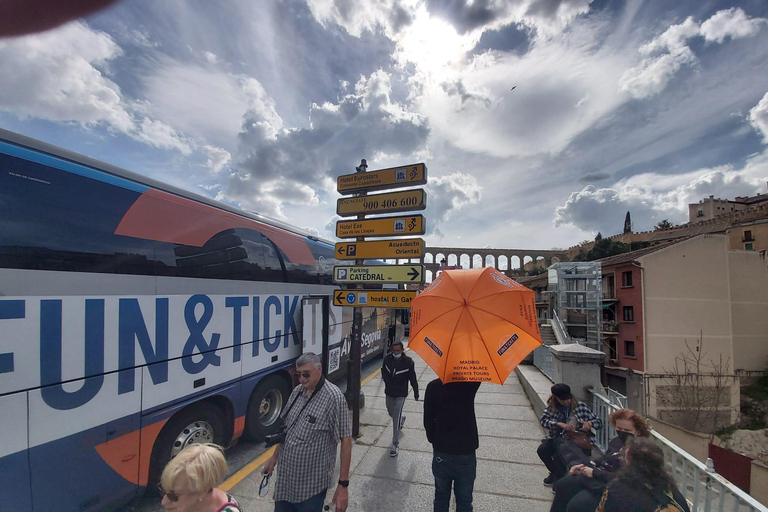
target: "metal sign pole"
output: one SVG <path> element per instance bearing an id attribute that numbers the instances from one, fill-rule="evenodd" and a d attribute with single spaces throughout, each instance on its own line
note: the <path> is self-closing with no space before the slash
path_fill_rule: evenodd
<path id="1" fill-rule="evenodd" d="M 361 340 L 363 316 L 362 307 L 354 307 L 353 312 L 352 340 L 348 364 L 348 382 L 347 386 L 348 394 L 347 398 L 352 407 L 352 433 L 353 437 L 358 437 L 360 429 L 360 399 L 361 377 Z M 356 169 L 357 173 L 365 173 L 367 168 L 367 163 L 364 158 Z M 355 259 L 355 265 L 364 265 L 364 259 Z M 358 220 L 364 219 L 366 215 L 362 214 L 357 216 Z M 354 285 L 354 289 L 361 289 L 363 285 Z M 358 196 L 366 196 L 367 192 L 361 192 Z M 358 237 L 356 241 L 364 241 L 364 237 Z"/>

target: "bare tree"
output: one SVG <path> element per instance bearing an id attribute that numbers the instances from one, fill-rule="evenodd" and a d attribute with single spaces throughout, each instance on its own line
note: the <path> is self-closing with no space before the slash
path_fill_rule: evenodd
<path id="1" fill-rule="evenodd" d="M 703 348 L 703 332 L 698 339 L 692 344 L 685 340 L 686 350 L 674 359 L 674 367 L 668 370 L 663 368 L 665 385 L 657 387 L 657 401 L 669 405 L 671 410 L 665 410 L 660 417 L 689 430 L 712 434 L 718 427 L 731 424 L 731 413 L 735 406 L 731 401 L 731 387 L 735 378 L 730 368 L 730 358 L 724 358 L 721 353 L 717 359 L 708 358 Z"/>

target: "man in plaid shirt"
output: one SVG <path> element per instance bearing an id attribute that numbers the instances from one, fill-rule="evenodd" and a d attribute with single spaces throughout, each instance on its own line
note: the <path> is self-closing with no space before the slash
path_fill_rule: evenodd
<path id="1" fill-rule="evenodd" d="M 348 505 L 348 491 L 352 444 L 351 424 L 346 400 L 338 387 L 323 378 L 320 357 L 312 353 L 305 353 L 297 359 L 296 364 L 300 385 L 294 389 L 288 401 L 288 408 L 283 414 L 287 429 L 284 443 L 278 444 L 273 455 L 264 466 L 262 474 L 270 474 L 278 465 L 278 476 L 274 490 L 275 512 L 318 512 L 322 510 L 327 491 L 333 484 L 337 445 L 341 440 L 340 477 L 333 498 L 336 511 L 344 512 Z"/>
<path id="2" fill-rule="evenodd" d="M 558 450 L 558 440 L 562 439 L 565 432 L 579 430 L 584 431 L 592 435 L 592 429 L 598 430 L 602 429 L 602 422 L 585 403 L 574 399 L 569 386 L 563 383 L 559 383 L 552 386 L 548 405 L 540 419 L 541 425 L 548 429 L 548 434 L 539 447 L 537 453 L 546 466 L 550 473 L 544 481 L 544 486 L 552 486 L 556 480 L 565 475 L 566 468 Z"/>

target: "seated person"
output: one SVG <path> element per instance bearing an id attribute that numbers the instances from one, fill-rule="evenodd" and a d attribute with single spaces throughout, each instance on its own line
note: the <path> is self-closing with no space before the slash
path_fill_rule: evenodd
<path id="1" fill-rule="evenodd" d="M 603 492 L 608 483 L 615 478 L 616 474 L 623 465 L 625 447 L 628 440 L 634 437 L 650 437 L 650 429 L 648 423 L 637 413 L 628 409 L 620 409 L 610 414 L 610 421 L 616 430 L 617 436 L 609 441 L 608 447 L 604 456 L 594 461 L 586 460 L 570 467 L 569 474 L 557 481 L 554 487 L 555 496 L 550 512 L 593 512 L 599 503 Z"/>
<path id="2" fill-rule="evenodd" d="M 544 479 L 544 486 L 552 486 L 554 482 L 566 474 L 566 468 L 559 450 L 560 446 L 565 442 L 565 433 L 580 431 L 593 435 L 592 429 L 600 430 L 602 426 L 601 420 L 595 416 L 587 404 L 574 399 L 569 386 L 563 383 L 557 383 L 551 387 L 551 395 L 547 402 L 547 407 L 541 417 L 540 422 L 542 426 L 548 429 L 548 434 L 537 450 L 538 455 L 549 471 L 549 475 Z M 585 450 L 585 454 L 589 456 L 589 450 Z"/>
<path id="3" fill-rule="evenodd" d="M 625 451 L 626 463 L 606 489 L 595 512 L 643 512 L 668 511 L 691 512 L 684 497 L 678 490 L 674 480 L 666 470 L 662 450 L 653 440 L 645 438 L 633 438 L 628 444 Z"/>

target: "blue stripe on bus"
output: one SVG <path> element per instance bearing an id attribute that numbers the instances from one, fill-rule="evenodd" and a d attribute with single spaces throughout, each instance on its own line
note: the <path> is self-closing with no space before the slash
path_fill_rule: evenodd
<path id="1" fill-rule="evenodd" d="M 0 141 L 0 152 L 16 157 L 42 164 L 75 174 L 137 192 L 142 193 L 149 189 L 150 187 L 122 178 L 111 175 L 91 168 L 42 153 L 4 142 Z"/>

